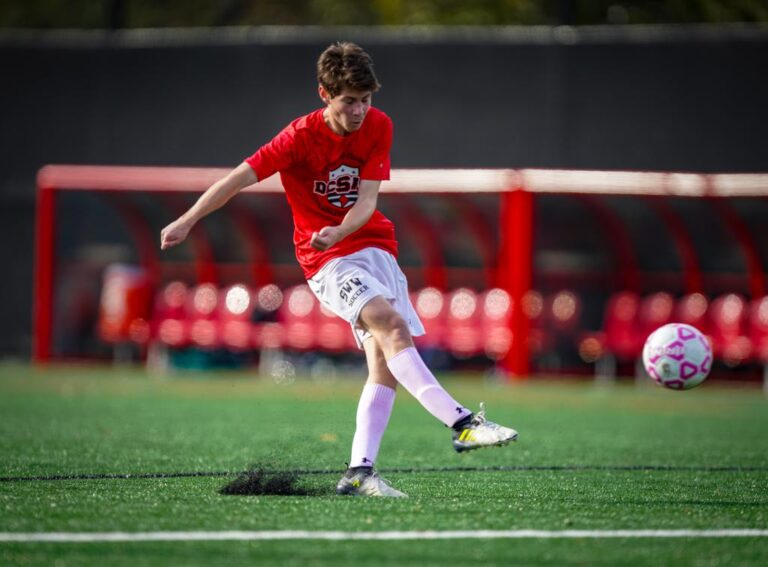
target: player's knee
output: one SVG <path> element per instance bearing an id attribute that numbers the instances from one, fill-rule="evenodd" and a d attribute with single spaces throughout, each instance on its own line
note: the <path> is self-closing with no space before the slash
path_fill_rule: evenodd
<path id="1" fill-rule="evenodd" d="M 390 341 L 395 344 L 411 343 L 411 336 L 407 325 L 403 319 L 399 317 L 397 322 L 390 330 Z"/>
<path id="2" fill-rule="evenodd" d="M 391 344 L 398 344 L 409 343 L 411 339 L 410 332 L 407 324 L 403 318 L 397 313 L 395 312 L 388 317 L 382 330 L 386 341 Z"/>
<path id="3" fill-rule="evenodd" d="M 361 316 L 362 322 L 375 338 L 380 347 L 387 353 L 391 354 L 408 346 L 412 346 L 412 341 L 409 326 L 402 316 L 385 301 L 373 302 L 362 309 Z"/>
<path id="4" fill-rule="evenodd" d="M 408 327 L 406 322 L 400 314 L 393 310 L 380 310 L 369 318 L 369 326 L 374 335 L 378 334 L 383 337 L 392 338 L 397 338 L 405 335 L 409 335 Z"/>

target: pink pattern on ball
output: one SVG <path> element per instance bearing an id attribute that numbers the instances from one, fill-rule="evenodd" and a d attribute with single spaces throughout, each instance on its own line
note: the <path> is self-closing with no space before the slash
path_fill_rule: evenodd
<path id="1" fill-rule="evenodd" d="M 685 360 L 680 367 L 680 374 L 682 379 L 686 380 L 694 376 L 697 372 L 697 367 L 693 364 Z"/>
<path id="2" fill-rule="evenodd" d="M 677 340 L 669 344 L 664 347 L 664 354 L 677 361 L 683 360 L 685 353 L 685 347 L 681 341 Z"/>
<path id="3" fill-rule="evenodd" d="M 678 337 L 682 340 L 688 340 L 692 339 L 696 337 L 696 333 L 692 330 L 681 326 L 677 330 Z"/>

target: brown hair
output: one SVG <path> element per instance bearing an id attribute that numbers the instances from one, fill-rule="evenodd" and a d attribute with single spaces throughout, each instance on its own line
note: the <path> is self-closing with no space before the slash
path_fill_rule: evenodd
<path id="1" fill-rule="evenodd" d="M 329 46 L 319 57 L 317 65 L 317 75 L 318 83 L 334 98 L 346 88 L 363 92 L 367 91 L 374 92 L 378 91 L 381 86 L 378 82 L 374 72 L 372 58 L 359 46 L 350 42 L 338 42 Z"/>

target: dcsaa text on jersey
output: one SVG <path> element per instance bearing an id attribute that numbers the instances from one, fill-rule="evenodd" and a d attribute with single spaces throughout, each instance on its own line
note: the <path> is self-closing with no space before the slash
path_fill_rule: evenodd
<path id="1" fill-rule="evenodd" d="M 359 168 L 345 165 L 341 165 L 329 173 L 328 181 L 314 180 L 314 193 L 320 195 L 325 195 L 330 204 L 340 208 L 348 208 L 354 205 L 357 200 L 360 180 L 359 177 Z"/>

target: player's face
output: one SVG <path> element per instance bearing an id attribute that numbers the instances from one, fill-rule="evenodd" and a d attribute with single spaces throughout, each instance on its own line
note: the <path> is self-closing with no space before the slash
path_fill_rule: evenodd
<path id="1" fill-rule="evenodd" d="M 371 104 L 372 93 L 367 91 L 360 92 L 349 89 L 344 89 L 341 93 L 334 97 L 326 96 L 322 98 L 327 101 L 327 107 L 324 115 L 329 125 L 336 133 L 344 135 L 360 129 Z"/>

